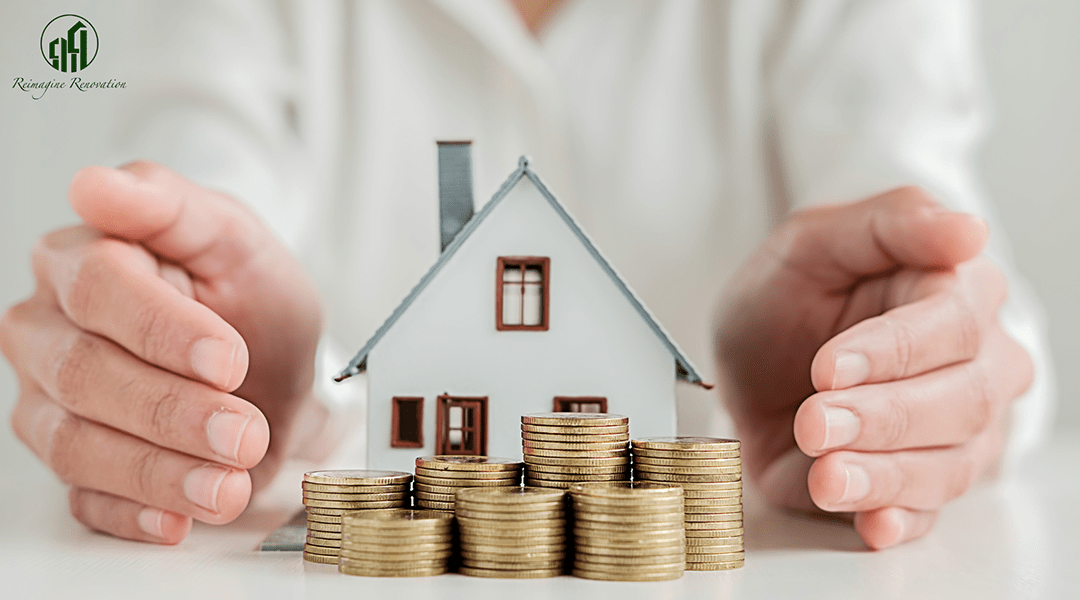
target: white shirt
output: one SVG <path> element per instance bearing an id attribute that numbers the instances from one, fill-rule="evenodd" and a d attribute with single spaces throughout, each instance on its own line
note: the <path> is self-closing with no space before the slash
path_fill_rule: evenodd
<path id="1" fill-rule="evenodd" d="M 146 38 L 139 43 L 142 74 L 134 78 L 127 122 L 118 139 L 126 158 L 150 158 L 245 200 L 292 246 L 314 275 L 324 297 L 332 355 L 325 368 L 335 371 L 371 334 L 435 260 L 439 252 L 435 139 L 472 139 L 477 203 L 486 202 L 523 153 L 703 372 L 715 373 L 711 346 L 713 313 L 727 280 L 784 214 L 816 203 L 860 199 L 902 184 L 920 185 L 949 207 L 986 216 L 994 233 L 989 251 L 1011 278 L 1012 299 L 1001 314 L 1007 329 L 1034 355 L 1037 383 L 1014 407 L 1012 453 L 1019 454 L 1043 436 L 1051 420 L 1053 387 L 1040 313 L 1029 288 L 1016 275 L 974 171 L 974 152 L 986 128 L 986 94 L 976 45 L 974 3 L 960 0 L 570 0 L 536 41 L 504 0 L 206 1 L 147 5 Z M 722 435 L 731 428 L 713 394 L 680 385 L 679 432 Z"/>

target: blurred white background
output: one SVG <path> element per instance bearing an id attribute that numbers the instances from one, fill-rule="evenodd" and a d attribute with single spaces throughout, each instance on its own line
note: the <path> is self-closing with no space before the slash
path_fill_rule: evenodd
<path id="1" fill-rule="evenodd" d="M 984 51 L 995 108 L 994 128 L 980 157 L 986 191 L 996 206 L 1013 246 L 1018 267 L 1033 283 L 1047 309 L 1059 388 L 1059 427 L 1080 426 L 1080 367 L 1080 303 L 1080 281 L 1075 260 L 1080 257 L 1080 207 L 1076 191 L 1080 189 L 1080 40 L 1074 30 L 1080 19 L 1080 3 L 1073 0 L 986 0 L 981 4 Z M 107 161 L 105 147 L 113 115 L 113 101 L 122 91 L 75 92 L 52 89 L 39 101 L 11 86 L 15 77 L 51 78 L 37 49 L 41 30 L 51 18 L 64 13 L 82 14 L 94 24 L 101 40 L 92 78 L 126 79 L 120 59 L 127 46 L 129 0 L 106 3 L 83 0 L 6 0 L 0 8 L 0 131 L 0 307 L 6 307 L 29 293 L 32 283 L 29 256 L 35 240 L 46 231 L 75 222 L 65 197 L 69 178 L 80 166 Z M 8 414 L 17 389 L 7 362 L 0 365 L 0 413 Z M 6 426 L 0 436 L 0 456 L 15 444 Z"/>

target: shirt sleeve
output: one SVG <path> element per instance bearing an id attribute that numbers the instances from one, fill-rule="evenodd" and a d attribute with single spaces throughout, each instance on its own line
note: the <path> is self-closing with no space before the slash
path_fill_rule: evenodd
<path id="1" fill-rule="evenodd" d="M 953 210 L 978 214 L 989 222 L 992 234 L 986 254 L 1002 268 L 1010 283 L 1010 297 L 1000 314 L 1004 329 L 1028 350 L 1037 368 L 1033 386 L 1013 404 L 1007 463 L 1012 463 L 1046 438 L 1052 423 L 1055 391 L 1043 313 L 1035 294 L 1015 269 L 1004 233 L 978 183 L 975 155 L 989 122 L 988 96 L 977 41 L 977 10 L 970 0 L 807 0 L 789 5 L 789 13 L 778 29 L 776 49 L 768 65 L 767 82 L 775 148 L 783 175 L 782 187 L 788 209 L 797 209 L 828 201 L 857 200 L 900 185 L 918 185 Z"/>

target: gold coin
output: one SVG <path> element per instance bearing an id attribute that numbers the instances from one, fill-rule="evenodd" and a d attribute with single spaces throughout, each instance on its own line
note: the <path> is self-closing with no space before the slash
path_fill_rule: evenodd
<path id="1" fill-rule="evenodd" d="M 543 433 L 523 432 L 522 439 L 527 440 L 541 442 L 582 443 L 594 443 L 598 442 L 609 443 L 624 443 L 629 441 L 629 434 L 602 434 L 598 435 L 580 434 L 555 434 Z"/>
<path id="2" fill-rule="evenodd" d="M 687 497 L 684 502 L 686 507 L 726 506 L 741 505 L 742 501 L 741 495 L 736 496 L 717 498 L 695 498 Z"/>
<path id="3" fill-rule="evenodd" d="M 597 466 L 548 465 L 544 465 L 528 464 L 525 471 L 533 473 L 540 472 L 580 474 L 598 474 L 627 473 L 631 470 L 629 465 Z"/>
<path id="4" fill-rule="evenodd" d="M 311 521 L 310 518 L 307 522 L 307 527 L 308 531 L 317 531 L 341 533 L 341 527 L 340 523 L 326 523 Z"/>
<path id="5" fill-rule="evenodd" d="M 600 498 L 622 499 L 626 498 L 656 499 L 670 499 L 681 498 L 683 494 L 682 488 L 677 485 L 663 483 L 645 482 L 610 482 L 608 483 L 583 483 L 573 486 L 570 491 L 572 496 L 581 495 Z"/>
<path id="6" fill-rule="evenodd" d="M 527 470 L 530 466 L 542 465 L 570 467 L 580 466 L 591 467 L 608 467 L 612 466 L 627 467 L 631 466 L 631 459 L 627 456 L 621 456 L 610 458 L 577 458 L 536 456 L 528 454 L 524 454 L 524 461 Z"/>
<path id="7" fill-rule="evenodd" d="M 373 577 L 424 577 L 441 575 L 448 572 L 448 566 L 426 568 L 391 570 L 391 571 L 375 569 L 366 566 L 362 567 L 356 567 L 339 563 L 339 572 L 349 575 Z"/>
<path id="8" fill-rule="evenodd" d="M 450 494 L 432 493 L 421 491 L 417 491 L 413 493 L 417 499 L 421 499 L 442 502 L 448 502 L 453 503 L 455 500 L 455 494 Z"/>
<path id="9" fill-rule="evenodd" d="M 326 485 L 378 485 L 407 484 L 411 481 L 412 475 L 408 473 L 397 471 L 367 470 L 324 470 L 320 471 L 312 471 L 304 474 L 304 482 Z"/>
<path id="10" fill-rule="evenodd" d="M 621 499 L 585 496 L 581 494 L 574 499 L 575 510 L 594 512 L 612 512 L 616 511 L 630 513 L 651 513 L 659 511 L 673 511 L 682 513 L 684 504 L 681 498 L 648 500 L 636 499 Z"/>
<path id="11" fill-rule="evenodd" d="M 521 469 L 521 460 L 483 456 L 438 455 L 419 457 L 415 460 L 415 466 L 431 470 L 467 471 L 471 472 L 484 471 L 513 471 Z"/>
<path id="12" fill-rule="evenodd" d="M 698 467 L 664 466 L 638 463 L 634 463 L 634 468 L 635 472 L 649 473 L 660 473 L 678 475 L 741 475 L 742 471 L 742 466 L 724 467 Z"/>
<path id="13" fill-rule="evenodd" d="M 630 476 L 629 472 L 611 473 L 587 473 L 583 474 L 571 473 L 564 473 L 542 472 L 534 471 L 529 473 L 529 479 L 535 479 L 554 481 L 588 482 L 603 481 L 629 481 Z"/>
<path id="14" fill-rule="evenodd" d="M 308 518 L 311 519 L 318 517 L 324 522 L 340 522 L 341 517 L 346 513 L 357 509 L 327 508 L 323 508 L 310 506 L 306 506 L 305 508 Z M 336 521 L 325 521 L 323 518 L 327 519 L 332 518 L 336 518 Z"/>
<path id="15" fill-rule="evenodd" d="M 686 528 L 685 533 L 688 540 L 691 538 L 712 538 L 727 537 L 742 536 L 744 532 L 742 526 L 734 528 L 721 530 L 719 529 L 710 530 L 704 529 L 694 529 Z"/>
<path id="16" fill-rule="evenodd" d="M 632 569 L 620 564 L 615 564 L 597 563 L 581 561 L 575 557 L 574 564 L 574 571 L 583 570 L 594 572 L 603 572 L 616 574 L 630 572 L 636 575 L 651 573 L 659 573 L 675 571 L 681 573 L 685 564 L 680 554 L 677 560 L 670 557 L 667 562 L 663 563 L 648 565 L 634 565 Z"/>
<path id="17" fill-rule="evenodd" d="M 350 511 L 364 509 L 376 509 L 399 508 L 405 505 L 404 499 L 398 500 L 379 502 L 362 502 L 336 501 L 322 500 L 304 499 L 304 505 L 309 507 L 333 509 L 339 509 L 345 511 Z"/>
<path id="18" fill-rule="evenodd" d="M 734 504 L 732 505 L 719 505 L 705 506 L 687 505 L 683 508 L 686 514 L 718 514 L 741 513 L 743 509 L 743 504 Z"/>
<path id="19" fill-rule="evenodd" d="M 738 499 L 741 504 L 742 492 L 741 488 L 729 490 L 701 490 L 689 489 L 683 486 L 685 498 L 689 500 L 712 499 L 720 499 L 729 498 Z"/>
<path id="20" fill-rule="evenodd" d="M 607 413 L 584 413 L 562 412 L 553 412 L 549 413 L 537 413 L 521 416 L 522 424 L 557 426 L 628 426 L 629 418 L 623 415 Z"/>
<path id="21" fill-rule="evenodd" d="M 553 442 L 535 441 L 523 438 L 522 442 L 523 448 L 534 449 L 569 451 L 623 450 L 627 447 L 626 442 L 591 442 L 587 443 Z"/>
<path id="22" fill-rule="evenodd" d="M 743 516 L 742 511 L 728 513 L 685 513 L 684 518 L 687 523 L 712 522 L 720 522 L 743 521 Z"/>
<path id="23" fill-rule="evenodd" d="M 558 435 L 577 434 L 597 435 L 606 434 L 628 434 L 629 430 L 628 426 L 624 425 L 606 426 L 569 426 L 535 425 L 523 423 L 520 430 L 525 433 L 560 434 Z"/>
<path id="24" fill-rule="evenodd" d="M 418 484 L 423 484 L 428 486 L 449 487 L 459 488 L 470 487 L 495 487 L 506 486 L 515 487 L 519 485 L 518 479 L 514 478 L 508 479 L 474 479 L 434 477 L 422 475 L 417 475 L 416 480 Z"/>
<path id="25" fill-rule="evenodd" d="M 324 564 L 338 564 L 338 557 L 335 555 L 330 555 L 314 554 L 304 551 L 302 554 L 305 561 Z"/>
<path id="26" fill-rule="evenodd" d="M 344 531 L 342 539 L 345 544 L 391 545 L 401 547 L 428 544 L 444 544 L 452 542 L 452 536 L 450 531 L 427 532 L 404 532 L 396 531 L 382 532 L 377 531 Z"/>
<path id="27" fill-rule="evenodd" d="M 394 561 L 409 562 L 417 560 L 448 560 L 452 553 L 452 549 L 448 548 L 440 550 L 428 551 L 418 551 L 407 553 L 379 553 L 354 549 L 350 547 L 342 547 L 339 554 L 340 558 L 345 559 L 365 561 L 369 560 L 374 561 L 396 562 Z"/>
<path id="28" fill-rule="evenodd" d="M 329 547 L 309 544 L 305 544 L 304 551 L 310 554 L 316 554 L 330 556 L 337 556 L 339 552 L 339 547 Z"/>
<path id="29" fill-rule="evenodd" d="M 322 525 L 336 526 L 339 530 L 340 528 L 342 517 L 341 515 L 327 515 L 311 513 L 307 513 L 307 521 L 309 525 L 313 523 L 318 523 Z M 331 529 L 322 528 L 326 531 Z"/>
<path id="30" fill-rule="evenodd" d="M 735 521 L 720 521 L 698 522 L 685 522 L 684 524 L 686 531 L 699 530 L 718 530 L 741 529 L 743 525 L 743 520 L 737 520 Z"/>
<path id="31" fill-rule="evenodd" d="M 691 475 L 647 472 L 635 469 L 634 475 L 636 479 L 647 481 L 658 481 L 678 483 L 712 483 L 741 481 L 741 473 L 727 474 L 699 475 Z"/>
<path id="32" fill-rule="evenodd" d="M 590 533 L 595 536 L 638 533 L 643 534 L 654 533 L 667 535 L 677 526 L 675 522 L 663 522 L 649 523 L 645 522 L 629 523 L 599 522 L 593 521 L 575 520 L 573 530 Z"/>
<path id="33" fill-rule="evenodd" d="M 635 582 L 673 580 L 682 577 L 683 573 L 682 569 L 656 573 L 643 573 L 631 572 L 615 573 L 583 569 L 575 567 L 572 571 L 573 576 L 586 579 L 610 581 L 622 581 Z"/>
<path id="34" fill-rule="evenodd" d="M 422 467 L 416 467 L 415 471 L 416 475 L 420 475 L 428 477 L 435 477 L 455 480 L 462 479 L 472 479 L 489 481 L 494 480 L 514 480 L 520 478 L 520 470 L 516 469 L 508 471 L 474 471 L 430 469 Z"/>
<path id="35" fill-rule="evenodd" d="M 563 567 L 565 563 L 564 559 L 552 560 L 530 560 L 518 563 L 501 561 L 485 561 L 462 558 L 462 566 L 467 566 L 471 568 L 480 568 L 496 570 L 541 570 L 559 569 Z"/>
<path id="36" fill-rule="evenodd" d="M 642 448 L 658 450 L 675 450 L 680 451 L 695 450 L 716 452 L 717 451 L 735 451 L 741 449 L 741 442 L 735 439 L 689 436 L 676 436 L 672 437 L 650 437 L 633 440 L 633 446 Z"/>
<path id="37" fill-rule="evenodd" d="M 499 512 L 476 510 L 460 507 L 456 507 L 456 514 L 459 518 L 462 517 L 500 521 L 536 520 L 545 519 L 565 518 L 565 511 L 561 509 L 544 511 L 524 511 L 519 513 L 509 512 Z"/>
<path id="38" fill-rule="evenodd" d="M 687 562 L 726 562 L 744 559 L 744 551 L 735 551 L 737 552 L 708 554 L 699 554 L 687 555 Z"/>
<path id="39" fill-rule="evenodd" d="M 567 549 L 567 544 L 538 544 L 525 548 L 507 548 L 503 546 L 482 544 L 471 544 L 460 549 L 460 555 L 487 560 L 508 560 L 508 557 L 536 557 L 548 560 L 562 557 Z"/>
<path id="40" fill-rule="evenodd" d="M 418 482 L 414 484 L 415 488 L 414 494 L 417 492 L 422 492 L 447 495 L 455 495 L 460 489 L 468 489 L 458 486 L 437 486 Z M 506 488 L 511 486 L 502 486 Z"/>
<path id="41" fill-rule="evenodd" d="M 537 487 L 551 489 L 558 489 L 567 490 L 572 485 L 577 482 L 561 481 L 551 481 L 526 478 L 526 484 L 532 487 Z"/>
<path id="42" fill-rule="evenodd" d="M 575 458 L 579 459 L 600 458 L 624 458 L 629 456 L 629 450 L 622 448 L 611 450 L 599 450 L 595 449 L 577 450 L 551 450 L 533 447 L 523 447 L 523 453 L 526 457 L 533 456 L 552 458 Z"/>
<path id="43" fill-rule="evenodd" d="M 544 529 L 565 527 L 566 518 L 550 518 L 548 519 L 542 519 L 511 521 L 500 521 L 500 529 Z M 486 527 L 490 526 L 490 521 L 485 519 L 478 519 L 462 516 L 458 516 L 457 521 L 463 527 Z"/>
<path id="44" fill-rule="evenodd" d="M 685 541 L 689 552 L 692 547 L 715 545 L 741 545 L 743 542 L 743 535 L 717 535 L 706 537 L 687 537 Z M 716 532 L 726 534 L 726 531 Z"/>
<path id="45" fill-rule="evenodd" d="M 637 514 L 617 513 L 589 513 L 575 512 L 574 518 L 576 523 L 583 524 L 596 524 L 605 523 L 633 525 L 651 525 L 655 528 L 661 526 L 684 522 L 684 517 L 681 512 L 655 513 L 649 514 L 641 513 Z"/>
<path id="46" fill-rule="evenodd" d="M 707 467 L 734 467 L 742 465 L 741 458 L 717 459 L 678 459 L 660 458 L 638 455 L 635 448 L 632 452 L 635 464 L 645 464 L 657 466 Z"/>
<path id="47" fill-rule="evenodd" d="M 343 521 L 344 528 L 379 529 L 391 529 L 406 528 L 418 531 L 422 529 L 448 529 L 454 519 L 443 514 L 430 511 L 410 509 L 405 508 L 373 511 L 357 511 L 344 516 Z"/>
<path id="48" fill-rule="evenodd" d="M 306 537 L 306 543 L 307 545 L 331 548 L 341 548 L 341 538 L 333 538 L 335 539 L 314 537 L 309 534 Z"/>
<path id="49" fill-rule="evenodd" d="M 321 538 L 337 540 L 341 540 L 342 536 L 341 532 L 325 531 L 308 528 L 307 531 L 307 536 L 310 538 Z"/>
<path id="50" fill-rule="evenodd" d="M 476 533 L 461 531 L 459 538 L 460 548 L 489 547 L 496 547 L 504 550 L 531 549 L 535 546 L 546 546 L 550 547 L 561 546 L 565 547 L 567 543 L 567 537 L 564 533 L 542 536 L 532 531 L 529 535 L 516 538 L 508 537 L 499 537 L 495 535 L 489 535 L 485 532 Z"/>
<path id="51" fill-rule="evenodd" d="M 408 492 L 404 491 L 392 493 L 366 494 L 329 493 L 309 491 L 304 490 L 303 495 L 304 499 L 331 501 L 368 502 L 383 502 L 388 501 L 403 500 L 408 498 Z"/>
<path id="52" fill-rule="evenodd" d="M 418 499 L 416 501 L 416 505 L 421 508 L 443 511 L 448 511 L 453 512 L 455 508 L 455 502 L 445 502 L 430 500 Z"/>
<path id="53" fill-rule="evenodd" d="M 575 564 L 602 565 L 620 565 L 628 569 L 634 569 L 640 566 L 664 565 L 669 566 L 678 561 L 682 560 L 682 552 L 678 551 L 652 555 L 609 555 L 585 553 L 579 548 L 574 557 Z"/>
<path id="54" fill-rule="evenodd" d="M 584 544 L 578 542 L 574 548 L 577 555 L 586 554 L 592 556 L 601 556 L 607 558 L 643 557 L 656 556 L 670 557 L 676 555 L 680 555 L 684 552 L 683 545 L 678 542 L 664 542 L 660 544 L 642 544 L 638 547 L 593 545 L 592 543 Z"/>
<path id="55" fill-rule="evenodd" d="M 704 571 L 727 570 L 736 569 L 744 566 L 744 560 L 739 560 L 737 561 L 714 563 L 687 563 L 686 568 L 687 571 Z"/>
<path id="56" fill-rule="evenodd" d="M 622 551 L 652 546 L 677 546 L 681 544 L 683 539 L 678 532 L 667 531 L 650 533 L 651 532 L 629 532 L 617 533 L 605 532 L 601 533 L 595 532 L 586 532 L 574 529 L 574 548 L 610 548 Z"/>
<path id="57" fill-rule="evenodd" d="M 448 541 L 424 543 L 415 543 L 409 542 L 399 542 L 395 544 L 376 544 L 353 541 L 346 541 L 342 546 L 342 552 L 362 553 L 383 556 L 398 555 L 410 555 L 414 553 L 435 552 L 452 552 L 454 548 L 452 542 Z"/>
<path id="58" fill-rule="evenodd" d="M 526 514 L 535 512 L 560 511 L 565 511 L 566 505 L 565 501 L 540 503 L 532 504 L 508 504 L 480 503 L 464 501 L 459 497 L 456 501 L 456 509 L 465 509 L 473 511 L 480 511 L 484 512 L 497 513 L 501 515 L 514 514 Z"/>
<path id="59" fill-rule="evenodd" d="M 367 556 L 362 558 L 350 557 L 339 557 L 339 564 L 349 564 L 354 567 L 367 566 L 378 569 L 386 569 L 391 570 L 399 568 L 426 568 L 435 567 L 446 564 L 449 559 L 449 555 L 434 558 L 405 560 L 395 557 L 391 557 Z"/>
<path id="60" fill-rule="evenodd" d="M 744 545 L 741 543 L 738 544 L 726 545 L 692 546 L 687 546 L 686 551 L 687 556 L 699 554 L 712 554 L 738 552 L 742 552 L 744 549 Z"/>
<path id="61" fill-rule="evenodd" d="M 494 569 L 489 569 L 467 566 L 463 566 L 458 569 L 459 574 L 473 577 L 494 578 L 528 579 L 535 578 L 547 578 L 560 576 L 562 573 L 562 568 L 546 569 L 516 569 L 512 570 Z"/>
<path id="62" fill-rule="evenodd" d="M 655 450 L 637 447 L 633 447 L 632 451 L 635 458 L 648 457 L 652 457 L 664 459 L 690 459 L 694 460 L 717 459 L 741 459 L 741 451 L 722 451 L 716 452 L 694 451 L 664 450 Z"/>
<path id="63" fill-rule="evenodd" d="M 302 489 L 305 493 L 309 492 L 324 493 L 347 494 L 393 494 L 408 493 L 409 487 L 407 483 L 403 484 L 377 485 L 347 485 L 315 484 L 304 481 L 302 484 Z"/>

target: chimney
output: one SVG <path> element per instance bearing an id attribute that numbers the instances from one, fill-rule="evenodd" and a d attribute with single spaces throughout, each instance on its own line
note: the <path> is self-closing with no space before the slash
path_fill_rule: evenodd
<path id="1" fill-rule="evenodd" d="M 471 159 L 471 141 L 438 141 L 439 194 L 441 251 L 444 251 L 473 215 L 473 193 Z"/>

